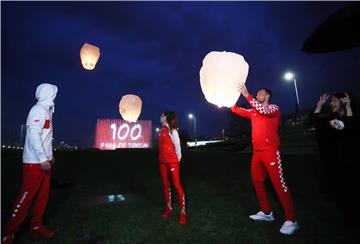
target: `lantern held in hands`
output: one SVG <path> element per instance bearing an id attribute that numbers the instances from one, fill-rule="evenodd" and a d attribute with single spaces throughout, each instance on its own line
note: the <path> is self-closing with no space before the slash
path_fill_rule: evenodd
<path id="1" fill-rule="evenodd" d="M 235 105 L 241 93 L 237 89 L 237 84 L 241 82 L 245 84 L 248 73 L 249 66 L 242 56 L 238 54 L 230 52 L 225 52 L 212 51 L 205 56 L 200 72 L 200 82 L 202 91 L 204 94 L 207 101 L 220 107 L 231 107 Z"/>
<path id="2" fill-rule="evenodd" d="M 119 111 L 123 119 L 129 122 L 136 122 L 141 113 L 142 105 L 142 103 L 141 98 L 135 95 L 129 94 L 128 95 L 124 95 L 121 99 L 119 105 Z"/>
<path id="3" fill-rule="evenodd" d="M 97 47 L 93 45 L 86 43 L 82 46 L 82 47 L 80 51 L 80 56 L 83 67 L 87 70 L 93 70 L 100 56 L 100 49 Z"/>

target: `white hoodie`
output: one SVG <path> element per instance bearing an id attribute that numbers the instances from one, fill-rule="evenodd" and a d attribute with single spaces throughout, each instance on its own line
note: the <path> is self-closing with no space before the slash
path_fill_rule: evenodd
<path id="1" fill-rule="evenodd" d="M 177 130 L 175 129 L 173 129 L 170 133 L 169 131 L 169 135 L 174 145 L 175 151 L 177 155 L 179 162 L 181 159 L 182 155 L 181 151 L 181 147 L 179 135 Z"/>
<path id="2" fill-rule="evenodd" d="M 54 111 L 54 100 L 56 96 L 58 89 L 55 85 L 44 83 L 37 87 L 36 94 L 36 99 L 39 101 L 33 106 L 28 115 L 26 125 L 27 130 L 23 154 L 23 162 L 36 164 L 37 163 L 41 163 L 48 160 L 52 160 L 53 158 L 52 144 L 53 134 L 52 115 Z"/>

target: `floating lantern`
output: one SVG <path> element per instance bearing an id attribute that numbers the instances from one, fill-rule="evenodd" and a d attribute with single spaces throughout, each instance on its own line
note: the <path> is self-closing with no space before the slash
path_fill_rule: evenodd
<path id="1" fill-rule="evenodd" d="M 135 95 L 129 94 L 128 95 L 124 95 L 121 99 L 119 105 L 119 111 L 123 119 L 129 122 L 136 122 L 141 113 L 142 105 L 142 103 L 141 98 Z"/>
<path id="2" fill-rule="evenodd" d="M 87 70 L 93 70 L 100 56 L 100 49 L 97 47 L 93 45 L 86 43 L 82 46 L 82 47 L 80 51 L 80 56 L 83 67 Z"/>
<path id="3" fill-rule="evenodd" d="M 202 91 L 207 101 L 220 107 L 233 107 L 239 98 L 240 93 L 237 89 L 237 85 L 241 82 L 245 83 L 248 73 L 249 66 L 242 56 L 238 54 L 230 52 L 225 52 L 212 51 L 205 56 L 200 72 L 200 82 Z"/>

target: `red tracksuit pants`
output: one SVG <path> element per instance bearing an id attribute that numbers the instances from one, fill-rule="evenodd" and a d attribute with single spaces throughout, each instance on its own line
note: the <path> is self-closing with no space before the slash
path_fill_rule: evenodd
<path id="1" fill-rule="evenodd" d="M 17 231 L 24 220 L 31 205 L 34 201 L 33 208 L 33 215 L 31 221 L 31 226 L 34 227 L 41 225 L 48 200 L 49 193 L 50 187 L 50 171 L 42 171 L 40 164 L 34 164 L 24 163 L 23 166 L 22 183 L 20 192 L 14 204 L 9 222 L 7 228 L 7 233 L 14 233 Z"/>
<path id="2" fill-rule="evenodd" d="M 181 209 L 185 208 L 185 197 L 183 189 L 180 180 L 180 174 L 179 163 L 160 163 L 160 172 L 161 178 L 163 185 L 163 189 L 164 197 L 166 204 L 171 204 L 171 193 L 169 176 L 171 175 L 173 185 L 177 193 L 179 204 Z"/>
<path id="3" fill-rule="evenodd" d="M 266 192 L 265 182 L 268 175 L 276 192 L 282 206 L 284 210 L 286 220 L 295 221 L 295 217 L 294 208 L 290 192 L 284 180 L 282 167 L 280 155 L 279 151 L 273 150 L 268 150 L 264 151 L 254 151 L 252 160 L 251 165 L 251 172 L 252 180 L 257 196 L 261 210 L 268 215 L 271 211 Z"/>

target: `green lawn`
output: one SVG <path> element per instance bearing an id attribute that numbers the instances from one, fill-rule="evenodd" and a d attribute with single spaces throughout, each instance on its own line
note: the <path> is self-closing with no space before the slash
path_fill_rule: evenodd
<path id="1" fill-rule="evenodd" d="M 186 194 L 188 217 L 188 224 L 181 226 L 177 223 L 177 213 L 167 220 L 161 219 L 161 213 L 164 207 L 160 177 L 158 173 L 157 150 L 128 150 L 124 151 L 102 152 L 94 151 L 60 152 L 56 153 L 56 163 L 53 170 L 53 176 L 60 183 L 73 182 L 74 186 L 52 188 L 46 216 L 48 226 L 58 231 L 57 236 L 50 240 L 31 239 L 27 234 L 28 220 L 24 225 L 18 236 L 18 243 L 187 243 L 295 243 L 309 244 L 318 243 L 355 243 L 355 231 L 344 223 L 342 213 L 333 202 L 325 199 L 319 191 L 318 172 L 319 158 L 318 154 L 284 154 L 283 159 L 285 177 L 292 192 L 301 230 L 291 237 L 283 236 L 278 232 L 283 220 L 283 215 L 273 190 L 269 187 L 269 194 L 276 220 L 274 223 L 257 223 L 249 220 L 248 215 L 258 211 L 257 201 L 251 184 L 249 166 L 251 155 L 247 153 L 206 151 L 185 151 L 181 168 L 183 186 Z M 21 169 L 21 152 L 2 151 L 2 229 L 9 215 L 11 205 L 19 189 Z M 126 198 L 126 202 L 105 204 L 96 202 L 96 197 L 109 194 L 123 194 Z M 175 212 L 179 211 L 176 202 Z"/>

